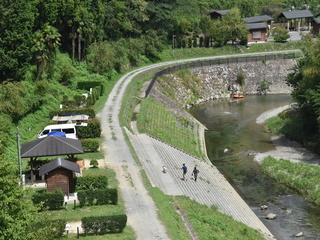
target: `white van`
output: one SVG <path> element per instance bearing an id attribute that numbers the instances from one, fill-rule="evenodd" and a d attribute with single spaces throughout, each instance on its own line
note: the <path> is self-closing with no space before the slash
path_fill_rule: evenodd
<path id="1" fill-rule="evenodd" d="M 44 128 L 38 135 L 38 138 L 43 138 L 48 136 L 48 133 L 55 131 L 60 132 L 64 132 L 66 137 L 68 138 L 77 139 L 76 133 L 76 129 L 75 124 L 58 124 L 56 125 L 49 125 Z"/>

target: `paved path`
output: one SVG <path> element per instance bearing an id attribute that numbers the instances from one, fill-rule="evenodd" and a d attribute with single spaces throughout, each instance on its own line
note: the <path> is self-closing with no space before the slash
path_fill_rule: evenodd
<path id="1" fill-rule="evenodd" d="M 136 234 L 136 239 L 146 240 L 163 239 L 169 239 L 163 224 L 159 221 L 156 208 L 153 201 L 144 186 L 140 174 L 140 168 L 135 162 L 125 140 L 123 130 L 120 126 L 118 117 L 124 92 L 128 84 L 134 76 L 142 72 L 153 68 L 191 61 L 228 57 L 231 56 L 216 56 L 193 59 L 181 60 L 156 64 L 135 70 L 128 73 L 119 79 L 109 96 L 103 109 L 98 115 L 102 124 L 102 134 L 105 138 L 103 145 L 107 166 L 115 170 L 117 178 L 119 182 L 119 188 L 123 197 L 128 217 L 128 223 L 134 230 Z M 198 163 L 201 168 L 201 177 L 204 179 L 196 183 L 201 186 L 202 190 L 195 191 L 197 187 L 193 187 L 194 181 L 185 182 L 179 181 L 179 176 L 171 173 L 172 169 L 181 166 L 181 158 L 190 167 L 196 163 L 194 158 L 183 159 L 179 155 L 175 161 L 171 161 L 171 153 L 176 155 L 175 151 L 170 151 L 167 156 L 159 155 L 160 160 L 155 161 L 147 155 L 150 153 L 155 154 L 162 151 L 160 147 L 153 150 L 154 145 L 147 142 L 152 141 L 143 135 L 137 135 L 138 137 L 134 144 L 137 151 L 140 157 L 145 156 L 145 160 L 141 160 L 142 162 L 147 161 L 154 162 L 154 166 L 150 165 L 151 171 L 147 171 L 147 164 L 143 165 L 153 184 L 159 184 L 159 186 L 165 193 L 172 194 L 184 194 L 189 196 L 193 199 L 198 199 L 201 203 L 218 205 L 218 209 L 256 228 L 269 235 L 269 232 L 255 215 L 217 171 L 214 167 L 204 163 Z M 152 178 L 152 176 L 163 162 L 170 167 L 170 173 L 161 181 L 157 181 L 161 177 Z M 269 52 L 263 53 L 245 54 L 247 55 L 269 54 Z M 244 56 L 244 54 L 237 54 L 232 57 Z M 211 197 L 203 197 L 209 193 Z M 280 53 L 293 51 L 281 51 Z M 136 138 L 131 135 L 131 139 Z"/>

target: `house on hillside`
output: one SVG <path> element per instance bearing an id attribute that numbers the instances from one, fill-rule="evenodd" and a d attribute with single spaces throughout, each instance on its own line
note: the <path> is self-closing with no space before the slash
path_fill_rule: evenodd
<path id="1" fill-rule="evenodd" d="M 247 36 L 248 38 L 248 42 L 266 41 L 267 39 L 268 24 L 265 22 L 259 22 L 255 23 L 250 23 L 246 24 L 246 28 L 249 32 Z"/>
<path id="2" fill-rule="evenodd" d="M 230 10 L 220 10 L 216 11 L 213 11 L 208 14 L 212 20 L 219 19 L 220 19 L 227 14 Z"/>
<path id="3" fill-rule="evenodd" d="M 297 10 L 295 11 L 283 12 L 278 16 L 279 22 L 280 20 L 281 25 L 289 31 L 301 31 L 309 30 L 311 29 L 314 16 L 313 15 L 309 10 Z"/>

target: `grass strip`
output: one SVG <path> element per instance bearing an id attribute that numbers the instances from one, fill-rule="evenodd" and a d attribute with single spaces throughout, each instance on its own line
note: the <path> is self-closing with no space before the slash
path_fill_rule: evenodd
<path id="1" fill-rule="evenodd" d="M 275 179 L 279 182 L 298 192 L 308 200 L 316 204 L 316 205 L 320 205 L 320 167 L 315 165 L 308 164 L 302 163 L 295 163 L 288 160 L 282 159 L 278 160 L 270 156 L 264 159 L 261 165 L 262 170 L 270 176 Z"/>

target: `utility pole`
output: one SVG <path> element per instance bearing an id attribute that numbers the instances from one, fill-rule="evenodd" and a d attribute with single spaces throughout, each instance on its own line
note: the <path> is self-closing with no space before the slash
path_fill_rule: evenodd
<path id="1" fill-rule="evenodd" d="M 175 40 L 174 42 L 176 35 L 173 35 L 172 38 L 172 55 L 174 59 L 174 50 L 175 44 L 174 46 Z"/>
<path id="2" fill-rule="evenodd" d="M 20 135 L 18 125 L 17 127 L 17 147 L 18 157 L 19 173 L 20 184 L 23 183 L 22 174 L 22 166 L 21 157 L 20 142 Z"/>

